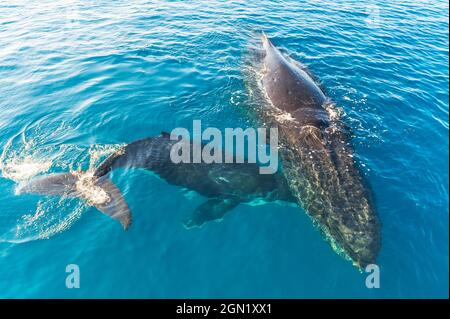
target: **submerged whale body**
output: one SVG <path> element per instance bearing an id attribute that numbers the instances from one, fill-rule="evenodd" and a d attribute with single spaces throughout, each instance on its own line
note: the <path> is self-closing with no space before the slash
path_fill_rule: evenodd
<path id="1" fill-rule="evenodd" d="M 380 224 L 371 202 L 371 195 L 354 161 L 348 131 L 339 119 L 330 116 L 327 110 L 332 105 L 304 67 L 299 63 L 285 56 L 263 35 L 264 56 L 262 60 L 263 70 L 262 87 L 269 105 L 257 110 L 265 124 L 278 127 L 279 151 L 282 162 L 282 173 L 270 174 L 259 174 L 259 165 L 248 163 L 172 163 L 169 152 L 177 141 L 172 141 L 168 133 L 132 142 L 108 158 L 93 172 L 72 172 L 53 174 L 36 178 L 17 189 L 17 193 L 33 193 L 74 197 L 80 198 L 122 224 L 126 230 L 131 222 L 130 210 L 120 191 L 109 178 L 109 172 L 119 168 L 140 168 L 152 171 L 169 183 L 191 189 L 208 198 L 206 202 L 199 206 L 185 223 L 186 227 L 200 226 L 207 221 L 220 219 L 229 211 L 241 203 L 249 203 L 256 200 L 273 201 L 279 200 L 296 203 L 303 207 L 308 214 L 331 242 L 333 247 L 347 256 L 360 268 L 375 261 L 380 249 Z"/>
<path id="2" fill-rule="evenodd" d="M 248 203 L 261 199 L 265 201 L 295 201 L 282 174 L 259 174 L 259 165 L 250 163 L 172 163 L 170 156 L 171 147 L 178 141 L 171 140 L 169 133 L 163 133 L 158 136 L 142 139 L 131 143 L 107 158 L 94 172 L 88 173 L 70 172 L 53 174 L 35 178 L 17 190 L 18 194 L 29 193 L 75 197 L 83 199 L 89 204 L 96 207 L 105 214 L 118 221 L 127 229 L 131 222 L 131 212 L 120 191 L 109 178 L 109 172 L 119 168 L 140 168 L 152 171 L 171 184 L 181 186 L 194 191 L 208 198 L 206 202 L 200 205 L 184 223 L 187 228 L 199 226 L 208 221 L 221 219 L 225 214 L 241 203 Z"/>
<path id="3" fill-rule="evenodd" d="M 262 39 L 264 51 L 260 63 L 262 67 L 262 79 L 261 84 L 268 106 L 260 108 L 258 112 L 264 122 L 278 127 L 280 147 L 279 152 L 282 161 L 283 171 L 290 189 L 298 204 L 304 208 L 317 226 L 321 229 L 336 250 L 352 260 L 355 265 L 362 267 L 375 261 L 380 249 L 380 224 L 371 202 L 371 195 L 353 159 L 348 130 L 339 120 L 330 116 L 327 110 L 332 105 L 304 67 L 299 63 L 281 53 L 263 33 Z"/>

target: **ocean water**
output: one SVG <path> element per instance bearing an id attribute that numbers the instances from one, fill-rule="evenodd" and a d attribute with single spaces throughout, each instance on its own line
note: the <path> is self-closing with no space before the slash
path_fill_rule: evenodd
<path id="1" fill-rule="evenodd" d="M 130 298 L 202 297 L 373 298 L 448 297 L 449 253 L 448 169 L 449 151 L 449 73 L 448 2 L 443 0 L 383 1 L 209 1 L 6 1 L 0 5 L 0 298 L 97 297 Z M 204 126 L 245 128 L 254 125 L 246 111 L 252 101 L 245 78 L 246 56 L 258 46 L 258 33 L 265 31 L 282 50 L 308 67 L 328 95 L 344 112 L 344 120 L 353 129 L 355 152 L 376 197 L 376 207 L 382 223 L 382 248 L 377 262 L 380 268 L 380 289 L 368 289 L 365 284 L 367 274 L 358 270 L 332 250 L 300 208 L 272 203 L 260 206 L 238 206 L 223 219 L 189 231 L 181 223 L 205 198 L 172 185 L 142 170 L 116 171 L 112 178 L 124 194 L 133 214 L 133 223 L 127 233 L 115 222 L 79 200 L 33 195 L 16 195 L 15 188 L 36 175 L 92 167 L 122 144 L 177 127 L 191 128 L 193 119 L 201 119 Z M 67 264 L 78 264 L 80 271 L 80 289 L 66 288 Z"/>

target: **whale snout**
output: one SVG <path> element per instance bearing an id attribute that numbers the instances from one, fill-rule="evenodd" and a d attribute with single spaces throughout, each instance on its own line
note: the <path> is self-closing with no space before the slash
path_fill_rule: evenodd
<path id="1" fill-rule="evenodd" d="M 267 50 L 271 45 L 271 43 L 269 39 L 265 33 L 263 31 L 261 34 L 261 40 L 263 44 L 263 48 Z"/>

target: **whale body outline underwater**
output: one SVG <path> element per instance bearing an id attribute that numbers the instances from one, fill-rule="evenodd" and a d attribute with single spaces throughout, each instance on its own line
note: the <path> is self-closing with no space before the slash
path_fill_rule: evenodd
<path id="1" fill-rule="evenodd" d="M 282 172 L 266 175 L 259 174 L 259 165 L 248 163 L 181 163 L 175 164 L 170 161 L 170 150 L 176 141 L 172 141 L 169 134 L 164 132 L 157 136 L 143 139 L 130 143 L 111 155 L 94 172 L 74 172 L 58 173 L 36 177 L 16 190 L 17 194 L 31 193 L 81 198 L 107 215 L 120 222 L 125 230 L 131 225 L 131 212 L 121 193 L 107 175 L 116 168 L 141 168 L 153 171 L 171 184 L 183 186 L 207 197 L 207 201 L 200 205 L 184 223 L 187 228 L 203 225 L 207 221 L 222 219 L 225 214 L 241 203 L 249 203 L 258 199 L 266 201 L 284 201 L 298 204 L 304 209 L 335 250 L 360 268 L 375 262 L 381 246 L 380 223 L 374 209 L 370 193 L 353 158 L 348 129 L 339 119 L 331 119 L 326 110 L 329 101 L 303 65 L 281 53 L 263 32 L 262 36 L 263 50 L 259 63 L 262 69 L 261 87 L 268 106 L 258 109 L 255 116 L 267 125 L 278 127 L 281 142 L 280 153 L 282 164 Z"/>

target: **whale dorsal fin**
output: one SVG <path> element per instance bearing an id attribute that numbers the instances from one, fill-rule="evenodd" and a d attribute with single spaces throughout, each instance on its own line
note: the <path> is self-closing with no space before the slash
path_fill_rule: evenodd
<path id="1" fill-rule="evenodd" d="M 200 227 L 206 222 L 214 220 L 221 220 L 226 213 L 231 210 L 235 207 L 240 203 L 239 199 L 232 197 L 215 197 L 217 198 L 212 198 L 202 204 L 196 208 L 192 215 L 184 223 L 185 228 Z"/>

